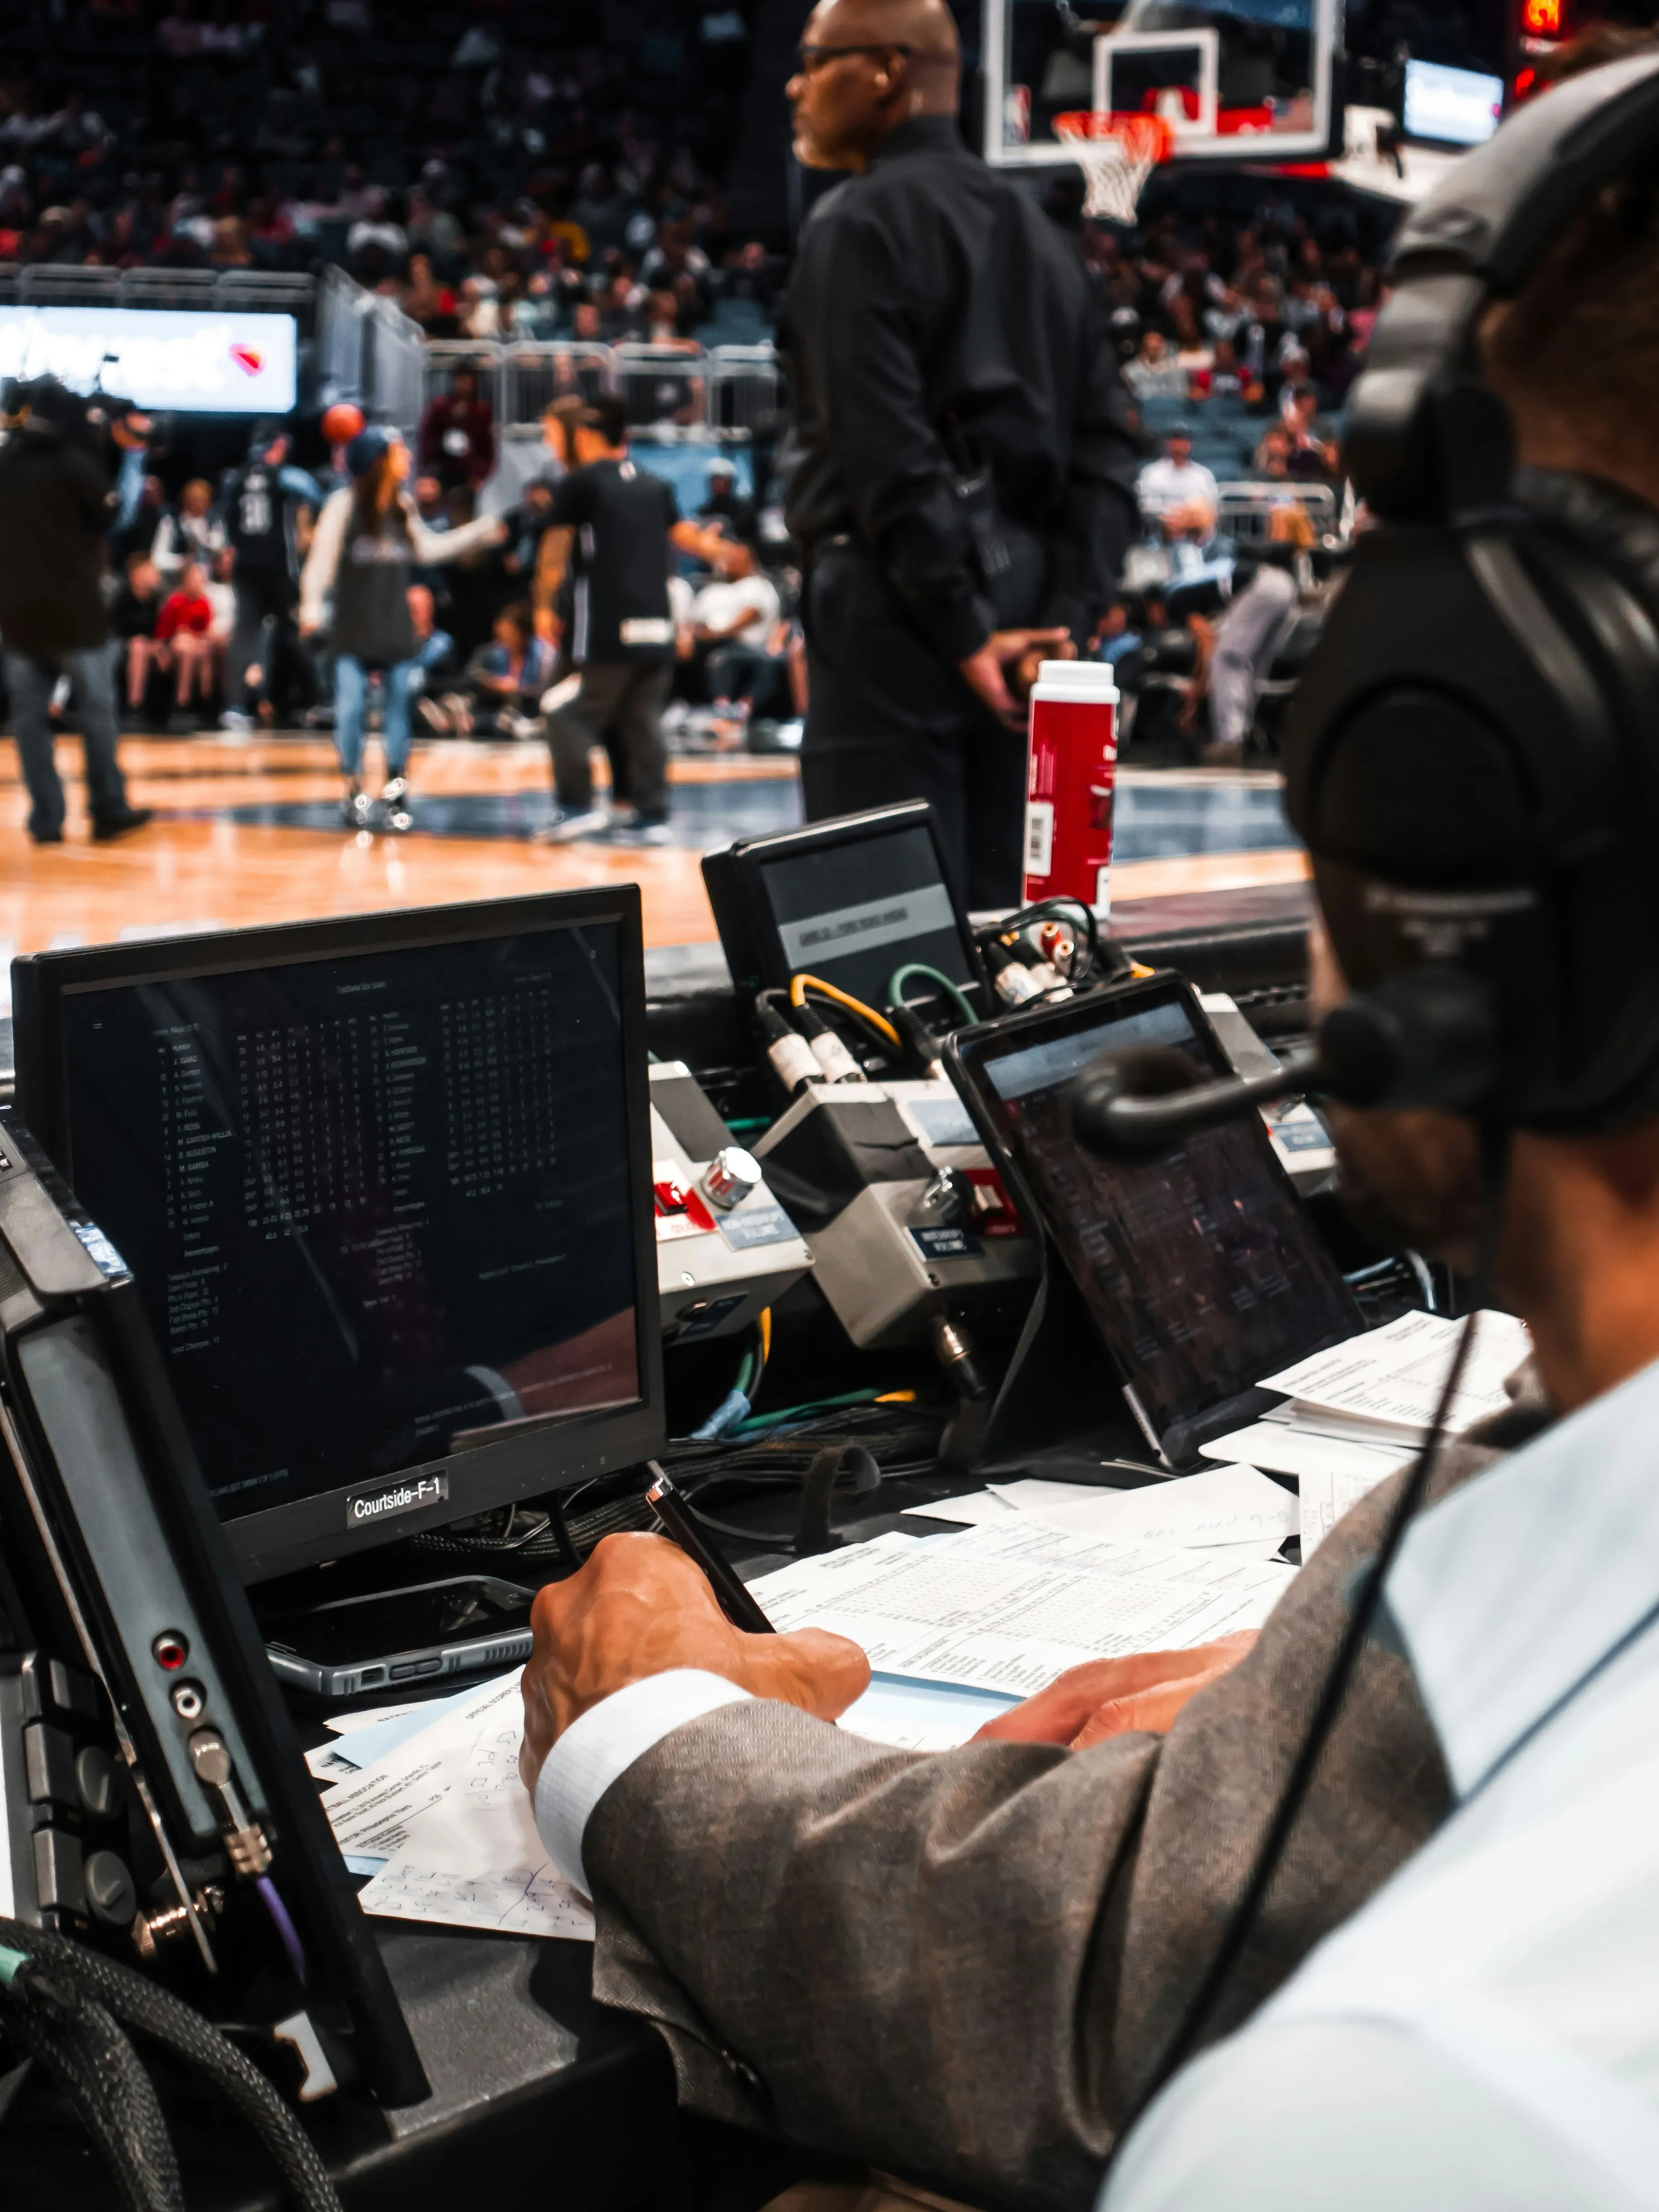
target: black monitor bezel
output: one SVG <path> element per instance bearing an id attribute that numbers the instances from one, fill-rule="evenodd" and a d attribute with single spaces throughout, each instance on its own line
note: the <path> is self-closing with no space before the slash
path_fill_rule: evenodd
<path id="1" fill-rule="evenodd" d="M 984 967 L 970 923 L 951 883 L 931 803 L 912 799 L 738 841 L 723 851 L 704 856 L 703 873 L 732 980 L 740 991 L 786 988 L 796 971 L 787 957 L 762 873 L 769 865 L 797 856 L 857 844 L 921 827 L 926 829 L 938 861 L 939 878 L 951 897 L 956 927 L 970 984 L 978 987 L 988 1011 L 992 1004 Z M 720 892 L 722 878 L 738 892 L 744 911 L 738 925 L 747 937 L 747 944 L 730 941 L 730 925 L 736 921 Z"/>
<path id="2" fill-rule="evenodd" d="M 385 1545 L 481 1511 L 611 1473 L 659 1455 L 666 1437 L 654 1224 L 649 1204 L 651 1151 L 641 906 L 637 884 L 374 913 L 36 953 L 12 963 L 15 1054 L 19 1109 L 37 1141 L 73 1188 L 64 1006 L 68 997 L 114 988 L 570 928 L 616 927 L 618 944 L 627 1145 L 633 1219 L 641 1397 L 624 1405 L 550 1419 L 511 1437 L 397 1471 L 398 1477 L 445 1474 L 449 1495 L 431 1505 L 400 1512 L 391 1521 L 354 1529 L 345 1520 L 347 1501 L 374 1485 L 370 1478 L 222 1524 L 240 1575 L 249 1583 Z"/>

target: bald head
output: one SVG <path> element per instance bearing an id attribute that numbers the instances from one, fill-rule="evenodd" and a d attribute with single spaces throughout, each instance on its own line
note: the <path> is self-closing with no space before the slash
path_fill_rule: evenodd
<path id="1" fill-rule="evenodd" d="M 787 88 L 795 118 L 797 157 L 808 167 L 859 170 L 866 167 L 891 132 L 915 116 L 955 116 L 959 99 L 960 58 L 956 24 L 945 0 L 818 0 L 802 33 L 801 64 Z"/>

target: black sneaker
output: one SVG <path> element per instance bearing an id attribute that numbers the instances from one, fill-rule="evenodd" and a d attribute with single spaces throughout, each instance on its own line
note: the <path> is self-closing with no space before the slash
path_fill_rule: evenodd
<path id="1" fill-rule="evenodd" d="M 65 842 L 62 828 L 37 832 L 32 830 L 28 832 L 32 842 L 38 846 L 61 845 Z"/>
<path id="2" fill-rule="evenodd" d="M 129 808 L 119 813 L 95 817 L 92 823 L 91 836 L 94 842 L 112 842 L 143 828 L 154 820 L 154 810 L 147 808 Z"/>

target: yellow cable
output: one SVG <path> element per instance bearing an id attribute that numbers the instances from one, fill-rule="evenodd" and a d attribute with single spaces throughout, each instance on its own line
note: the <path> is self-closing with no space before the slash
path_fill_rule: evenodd
<path id="1" fill-rule="evenodd" d="M 760 1369 L 755 1379 L 757 1385 L 769 1358 L 772 1329 L 771 1309 L 762 1310 L 757 1319 L 760 1336 Z"/>
<path id="2" fill-rule="evenodd" d="M 868 1022 L 898 1050 L 903 1050 L 902 1041 L 896 1029 L 880 1013 L 836 987 L 805 973 L 797 973 L 792 979 L 790 988 L 791 1002 L 797 1006 L 805 1006 L 806 990 L 810 988 Z"/>
<path id="3" fill-rule="evenodd" d="M 914 1389 L 902 1389 L 881 1394 L 872 1402 L 878 1404 L 915 1403 L 917 1398 L 917 1392 Z"/>

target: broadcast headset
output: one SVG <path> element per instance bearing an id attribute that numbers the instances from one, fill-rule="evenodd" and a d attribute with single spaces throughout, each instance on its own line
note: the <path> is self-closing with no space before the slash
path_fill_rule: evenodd
<path id="1" fill-rule="evenodd" d="M 1504 1156 L 1512 1130 L 1594 1135 L 1659 1114 L 1659 510 L 1613 484 L 1579 472 L 1517 467 L 1509 410 L 1479 374 L 1479 334 L 1489 307 L 1515 296 L 1606 186 L 1659 178 L 1659 50 L 1569 78 L 1513 115 L 1407 219 L 1391 256 L 1395 284 L 1350 402 L 1346 459 L 1372 517 L 1298 687 L 1286 739 L 1286 811 L 1310 851 L 1320 907 L 1352 994 L 1324 1020 L 1316 1046 L 1267 1078 L 1190 1086 L 1191 1064 L 1173 1054 L 1103 1056 L 1076 1079 L 1071 1105 L 1079 1138 L 1098 1152 L 1158 1146 L 1285 1091 L 1310 1088 L 1359 1107 L 1438 1109 L 1473 1117 L 1481 1129 L 1487 1191 L 1479 1277 L 1486 1278 L 1499 1229 Z M 1434 1421 L 1365 1566 L 1354 1576 L 1344 1631 L 1254 1862 L 1207 1970 L 1122 2134 L 1204 2038 L 1241 1962 L 1381 1604 L 1387 1572 L 1427 1491 L 1473 1338 L 1464 1328 Z"/>
<path id="2" fill-rule="evenodd" d="M 1358 1106 L 1441 1108 L 1535 1131 L 1591 1134 L 1659 1112 L 1659 509 L 1599 477 L 1516 465 L 1509 410 L 1478 374 L 1477 338 L 1487 308 L 1519 291 L 1567 228 L 1607 185 L 1659 170 L 1659 51 L 1586 70 L 1526 105 L 1407 218 L 1391 257 L 1397 292 L 1382 314 L 1349 407 L 1346 461 L 1372 516 L 1296 694 L 1285 745 L 1287 813 L 1310 852 L 1320 907 L 1352 994 L 1322 1025 L 1316 1060 L 1298 1059 L 1279 1087 L 1315 1088 Z M 1075 1100 L 1080 1136 L 1152 1145 L 1245 1103 L 1235 1085 L 1153 1101 L 1158 1073 L 1119 1067 L 1085 1073 Z"/>

